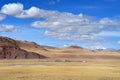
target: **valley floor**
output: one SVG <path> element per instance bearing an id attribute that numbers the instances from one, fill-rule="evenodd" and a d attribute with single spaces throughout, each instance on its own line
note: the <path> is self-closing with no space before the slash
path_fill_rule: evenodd
<path id="1" fill-rule="evenodd" d="M 116 60 L 115 59 L 111 60 L 85 60 L 88 62 L 41 62 L 41 60 L 0 60 L 0 80 L 120 80 L 120 60 Z"/>

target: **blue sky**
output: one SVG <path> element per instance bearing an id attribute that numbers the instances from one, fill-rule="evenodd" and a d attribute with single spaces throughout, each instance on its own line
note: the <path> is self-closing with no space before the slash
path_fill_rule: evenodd
<path id="1" fill-rule="evenodd" d="M 120 11 L 119 9 L 120 5 L 120 1 L 118 0 L 4 0 L 0 2 L 0 35 L 10 37 L 15 39 L 22 40 L 32 41 L 42 45 L 46 45 L 60 47 L 65 47 L 71 45 L 76 45 L 91 49 L 96 49 L 103 48 L 101 49 L 107 48 L 111 48 L 120 49 Z"/>

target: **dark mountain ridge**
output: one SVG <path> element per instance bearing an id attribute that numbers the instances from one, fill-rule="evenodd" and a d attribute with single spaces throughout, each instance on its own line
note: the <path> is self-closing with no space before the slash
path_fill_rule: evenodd
<path id="1" fill-rule="evenodd" d="M 38 54 L 34 52 L 29 52 L 20 48 L 16 41 L 17 40 L 14 40 L 10 38 L 4 37 L 0 37 L 0 59 L 34 59 L 47 58 L 45 56 Z"/>

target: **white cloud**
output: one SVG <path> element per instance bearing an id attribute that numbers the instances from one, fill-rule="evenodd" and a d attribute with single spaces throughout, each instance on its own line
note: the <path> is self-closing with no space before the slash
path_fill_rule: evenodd
<path id="1" fill-rule="evenodd" d="M 12 25 L 0 25 L 0 32 L 19 32 L 21 31 L 17 29 Z"/>
<path id="2" fill-rule="evenodd" d="M 66 32 L 67 33 L 55 32 L 45 31 L 45 35 L 48 36 L 50 36 L 54 38 L 61 39 L 62 41 L 62 39 L 66 40 L 75 41 L 91 41 L 104 40 L 104 38 L 96 36 L 90 35 L 77 35 L 79 34 L 74 35 L 70 35 L 70 34 Z"/>
<path id="3" fill-rule="evenodd" d="M 0 21 L 4 20 L 6 17 L 5 15 L 1 14 L 0 15 Z"/>
<path id="4" fill-rule="evenodd" d="M 40 12 L 39 8 L 33 7 L 32 7 L 28 10 L 24 10 L 20 13 L 22 14 L 17 14 L 16 17 L 22 18 L 26 18 L 39 17 L 40 16 L 41 17 L 43 16 L 38 13 Z M 41 10 L 41 12 L 42 12 L 42 11 Z"/>
<path id="5" fill-rule="evenodd" d="M 101 31 L 108 30 L 108 31 L 115 30 L 119 28 L 120 24 L 119 22 L 115 20 L 111 20 L 107 18 L 104 18 L 98 21 L 93 20 L 93 19 L 88 16 L 82 15 L 83 14 L 78 15 L 74 15 L 69 13 L 62 13 L 60 14 L 59 12 L 59 15 L 50 17 L 47 20 L 43 21 L 36 21 L 32 23 L 32 26 L 38 28 L 44 28 L 48 29 L 47 33 L 44 34 L 50 36 L 51 36 L 55 38 L 64 39 L 70 40 L 83 41 L 92 41 L 102 39 L 104 39 L 100 37 L 100 35 L 93 36 L 96 34 L 100 33 Z"/>
<path id="6" fill-rule="evenodd" d="M 21 14 L 21 13 L 23 10 L 23 5 L 19 3 L 8 3 L 10 4 L 6 4 L 2 7 L 1 12 L 2 13 L 9 15 L 15 16 L 16 15 Z"/>
<path id="7" fill-rule="evenodd" d="M 2 13 L 8 15 L 9 15 L 20 18 L 42 18 L 51 16 L 56 15 L 57 11 L 51 11 L 40 9 L 36 7 L 34 7 L 34 6 L 29 9 L 25 10 L 24 11 L 24 7 L 23 4 L 19 3 L 8 3 L 10 4 L 6 4 L 2 7 L 1 12 Z"/>
<path id="8" fill-rule="evenodd" d="M 119 23 L 114 21 L 110 22 L 108 22 L 103 20 L 97 21 L 99 22 L 94 21 L 91 19 L 88 18 L 90 17 L 84 16 L 75 15 L 66 13 L 61 13 L 60 15 L 54 16 L 50 18 L 46 19 L 48 20 L 42 21 L 37 21 L 32 24 L 32 26 L 39 28 L 46 28 L 60 32 L 68 32 L 66 31 L 71 32 L 75 32 L 80 34 L 80 35 L 84 34 L 84 35 L 86 34 L 97 33 L 104 29 L 110 30 L 113 29 L 119 28 L 120 23 L 119 25 Z"/>
<path id="9" fill-rule="evenodd" d="M 99 20 L 95 20 L 93 17 L 81 14 L 76 15 L 71 13 L 66 12 L 62 12 L 46 10 L 35 7 L 31 7 L 31 8 L 26 10 L 22 9 L 25 7 L 22 4 L 18 3 L 9 3 L 11 4 L 7 4 L 2 7 L 1 12 L 5 14 L 20 18 L 45 18 L 45 20 L 41 21 L 35 21 L 30 25 L 36 28 L 46 28 L 47 30 L 46 32 L 45 30 L 45 35 L 60 39 L 72 40 L 81 41 L 92 41 L 96 40 L 103 39 L 100 35 L 96 35 L 95 37 L 95 34 L 97 34 L 103 31 L 109 31 L 113 30 L 120 29 L 120 21 L 116 20 L 114 20 L 107 18 L 103 18 Z"/>

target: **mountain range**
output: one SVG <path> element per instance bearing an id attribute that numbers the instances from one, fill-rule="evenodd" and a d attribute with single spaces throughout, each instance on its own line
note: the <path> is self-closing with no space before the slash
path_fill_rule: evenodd
<path id="1" fill-rule="evenodd" d="M 17 40 L 6 37 L 0 36 L 0 59 L 44 59 L 48 60 L 47 59 L 51 60 L 66 59 L 70 61 L 82 59 L 120 59 L 120 56 L 119 51 L 114 50 L 110 49 L 102 50 L 91 50 L 85 49 L 79 46 L 72 45 L 68 47 L 62 48 L 48 46 L 42 45 L 38 45 L 37 43 L 33 42 Z"/>

